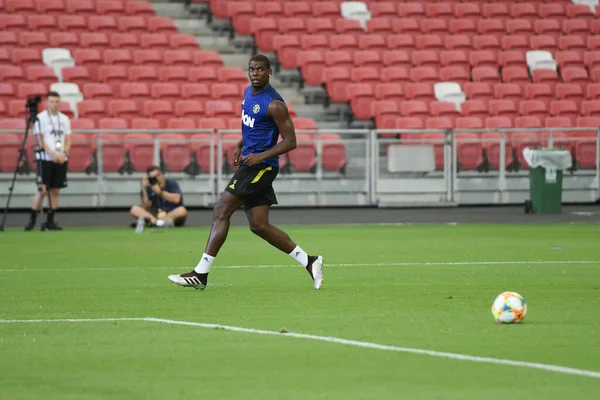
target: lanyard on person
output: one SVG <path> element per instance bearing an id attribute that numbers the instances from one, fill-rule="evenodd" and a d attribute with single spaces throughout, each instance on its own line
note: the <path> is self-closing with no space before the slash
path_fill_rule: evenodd
<path id="1" fill-rule="evenodd" d="M 57 111 L 58 132 L 55 128 L 52 119 L 52 115 L 49 111 L 48 113 L 49 121 L 51 125 L 52 129 L 52 134 L 56 133 L 55 137 L 56 136 L 60 138 L 62 135 L 60 116 L 60 115 Z M 62 149 L 62 142 L 59 138 L 55 143 L 55 150 L 57 151 L 61 151 Z"/>

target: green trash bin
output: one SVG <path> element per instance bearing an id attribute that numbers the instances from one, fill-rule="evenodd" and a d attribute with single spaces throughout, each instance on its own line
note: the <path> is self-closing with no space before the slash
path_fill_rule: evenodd
<path id="1" fill-rule="evenodd" d="M 523 151 L 524 157 L 529 166 L 530 192 L 530 200 L 525 203 L 525 212 L 536 214 L 554 214 L 561 213 L 562 197 L 562 186 L 563 170 L 572 166 L 571 154 L 567 151 L 562 149 L 549 148 L 545 148 L 533 150 L 526 147 Z"/>

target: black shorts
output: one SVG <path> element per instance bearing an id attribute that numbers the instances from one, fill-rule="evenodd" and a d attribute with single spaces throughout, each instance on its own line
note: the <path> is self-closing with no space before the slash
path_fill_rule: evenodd
<path id="1" fill-rule="evenodd" d="M 47 161 L 43 160 L 39 162 L 38 173 L 41 177 L 41 182 L 48 188 L 62 188 L 67 187 L 67 176 L 68 162 L 61 164 L 54 163 L 53 161 Z"/>
<path id="2" fill-rule="evenodd" d="M 232 178 L 225 190 L 230 193 L 236 196 L 244 199 L 244 208 L 247 210 L 257 206 L 277 204 L 277 199 L 272 184 L 278 174 L 279 168 L 264 164 L 254 167 L 250 167 L 241 165 Z"/>

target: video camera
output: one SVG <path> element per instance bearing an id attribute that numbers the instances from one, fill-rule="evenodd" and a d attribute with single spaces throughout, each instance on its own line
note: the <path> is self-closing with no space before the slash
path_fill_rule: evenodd
<path id="1" fill-rule="evenodd" d="M 38 113 L 38 107 L 41 102 L 41 96 L 31 96 L 27 98 L 26 105 L 27 110 L 29 110 L 30 114 L 36 116 Z"/>

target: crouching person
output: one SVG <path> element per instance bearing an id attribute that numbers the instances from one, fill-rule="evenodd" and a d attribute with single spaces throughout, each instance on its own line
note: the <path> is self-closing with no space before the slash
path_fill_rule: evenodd
<path id="1" fill-rule="evenodd" d="M 183 195 L 177 182 L 170 179 L 166 179 L 158 166 L 153 165 L 147 168 L 147 176 L 143 178 L 141 195 L 142 205 L 136 205 L 132 206 L 130 212 L 132 216 L 138 220 L 136 228 L 136 231 L 141 231 L 145 225 L 160 227 L 168 227 L 172 226 L 179 227 L 184 225 L 187 215 L 187 210 L 184 206 Z"/>

